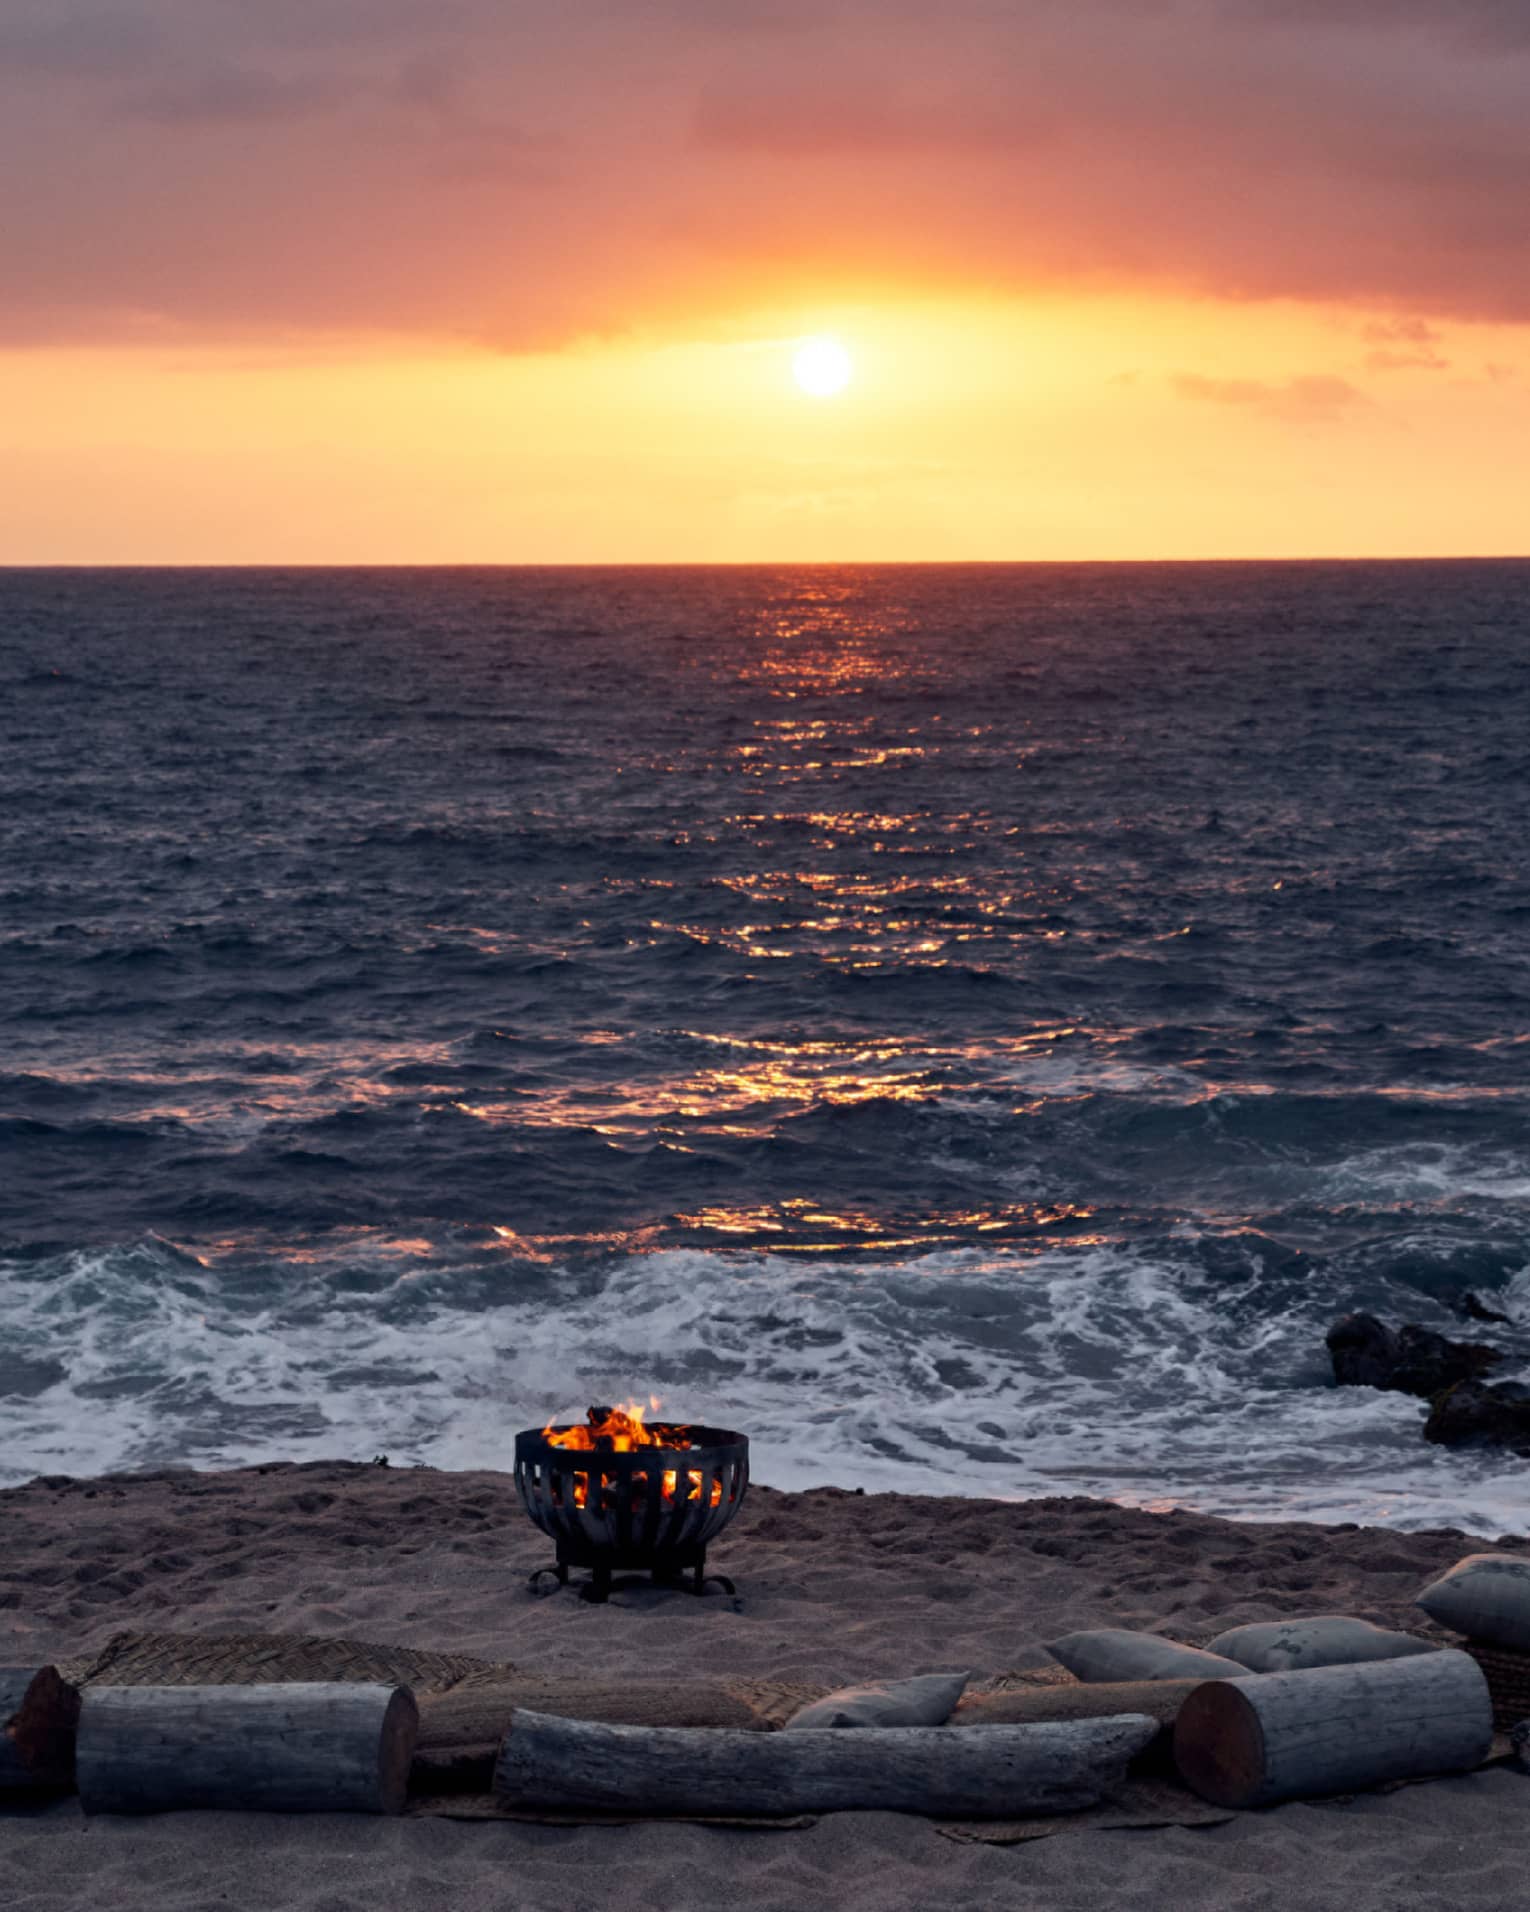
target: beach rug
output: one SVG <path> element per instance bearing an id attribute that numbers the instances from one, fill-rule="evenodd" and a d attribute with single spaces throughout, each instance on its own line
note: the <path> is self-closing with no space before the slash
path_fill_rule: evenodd
<path id="1" fill-rule="evenodd" d="M 1185 1698 L 1202 1682 L 1197 1679 L 1100 1683 L 1036 1682 L 1019 1675 L 1009 1675 L 968 1689 L 949 1724 L 958 1726 L 1038 1723 L 1097 1719 L 1128 1714 L 1144 1714 L 1160 1723 L 1160 1734 L 1148 1751 L 1166 1757 L 1174 1723 Z"/>
<path id="2" fill-rule="evenodd" d="M 1223 1824 L 1243 1815 L 1231 1810 L 1212 1806 L 1166 1775 L 1130 1779 L 1109 1800 L 1078 1812 L 1001 1821 L 933 1821 L 934 1829 L 946 1838 L 965 1843 L 1015 1845 L 1050 1836 L 1089 1831 L 1167 1827 L 1197 1827 Z"/>
<path id="3" fill-rule="evenodd" d="M 512 1670 L 477 1657 L 319 1637 L 262 1634 L 210 1635 L 123 1631 L 113 1635 L 95 1654 L 77 1661 L 59 1663 L 60 1674 L 77 1686 L 242 1684 L 324 1681 L 380 1682 L 409 1685 L 417 1694 L 446 1690 L 477 1673 Z"/>

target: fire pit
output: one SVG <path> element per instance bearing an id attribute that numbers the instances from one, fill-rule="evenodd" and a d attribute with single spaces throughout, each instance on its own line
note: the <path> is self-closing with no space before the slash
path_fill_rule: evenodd
<path id="1" fill-rule="evenodd" d="M 547 1573 L 567 1586 L 570 1567 L 590 1568 L 592 1577 L 581 1590 L 587 1600 L 606 1600 L 616 1571 L 647 1571 L 657 1584 L 685 1585 L 698 1595 L 713 1583 L 731 1595 L 736 1589 L 725 1576 L 705 1574 L 705 1549 L 741 1507 L 748 1484 L 748 1439 L 739 1433 L 703 1426 L 645 1422 L 641 1406 L 589 1409 L 587 1425 L 554 1426 L 523 1432 L 516 1437 L 514 1479 L 529 1517 L 556 1541 L 556 1564 L 531 1575 L 533 1589 Z"/>

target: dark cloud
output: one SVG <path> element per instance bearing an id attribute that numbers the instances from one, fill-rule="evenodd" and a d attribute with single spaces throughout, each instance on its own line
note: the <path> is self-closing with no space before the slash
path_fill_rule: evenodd
<path id="1" fill-rule="evenodd" d="M 1530 11 L 1523 0 L 1230 0 L 1226 10 L 1235 19 L 1323 28 L 1391 33 L 1416 32 L 1487 52 L 1530 46 Z"/>
<path id="2" fill-rule="evenodd" d="M 447 112 L 461 93 L 462 79 L 459 71 L 448 62 L 436 57 L 422 55 L 405 59 L 397 71 L 393 86 L 394 97 L 402 104 L 440 112 Z"/>
<path id="3" fill-rule="evenodd" d="M 0 75 L 21 80 L 42 76 L 114 76 L 141 66 L 162 42 L 153 22 L 122 13 L 15 13 L 8 20 L 0 0 Z"/>
<path id="4" fill-rule="evenodd" d="M 169 127 L 292 121 L 332 107 L 343 100 L 345 91 L 335 78 L 323 74 L 286 77 L 247 67 L 217 65 L 155 84 L 122 99 L 117 108 L 123 116 Z"/>
<path id="5" fill-rule="evenodd" d="M 706 96 L 699 102 L 690 128 L 696 145 L 704 150 L 793 158 L 831 156 L 857 161 L 893 154 L 1032 151 L 1057 135 L 1053 115 L 1034 112 L 1018 113 L 990 100 L 894 98 L 851 91 L 840 94 L 792 89 L 773 98 L 745 92 Z"/>

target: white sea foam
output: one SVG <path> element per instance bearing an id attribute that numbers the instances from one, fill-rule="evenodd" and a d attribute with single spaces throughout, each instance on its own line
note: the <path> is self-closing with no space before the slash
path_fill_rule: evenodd
<path id="1" fill-rule="evenodd" d="M 670 1414 L 747 1430 L 757 1478 L 788 1488 L 819 1484 L 1017 1497 L 1080 1492 L 1153 1505 L 1176 1502 L 1230 1515 L 1524 1532 L 1530 1507 L 1522 1461 L 1441 1452 L 1421 1442 L 1422 1404 L 1406 1397 L 1323 1385 L 1322 1330 L 1334 1310 L 1320 1286 L 1308 1294 L 1255 1272 L 1233 1283 L 1140 1252 L 1101 1247 L 1054 1249 L 1037 1256 L 962 1249 L 888 1265 L 681 1250 L 618 1261 L 600 1279 L 567 1275 L 520 1299 L 507 1273 L 505 1301 L 459 1306 L 448 1274 L 405 1262 L 389 1284 L 354 1293 L 307 1267 L 240 1284 L 159 1242 L 0 1268 L 0 1294 L 19 1370 L 0 1373 L 0 1479 L 184 1463 L 209 1467 L 278 1459 L 389 1456 L 450 1467 L 507 1466 L 516 1429 L 581 1414 L 588 1402 L 657 1393 Z M 1530 1272 L 1509 1289 L 1509 1305 L 1530 1324 Z"/>
<path id="2" fill-rule="evenodd" d="M 1217 1092 L 1200 1076 L 1181 1067 L 1133 1062 L 1108 1050 L 1079 1047 L 1052 1050 L 988 1064 L 993 1075 L 1016 1088 L 1058 1097 L 1104 1094 L 1146 1094 L 1167 1097 L 1182 1105 L 1203 1099 Z M 1243 1093 L 1267 1093 L 1263 1089 Z"/>
<path id="3" fill-rule="evenodd" d="M 1530 1159 L 1520 1152 L 1432 1142 L 1359 1152 L 1313 1172 L 1317 1191 L 1333 1201 L 1440 1202 L 1470 1199 L 1509 1203 L 1530 1201 Z"/>

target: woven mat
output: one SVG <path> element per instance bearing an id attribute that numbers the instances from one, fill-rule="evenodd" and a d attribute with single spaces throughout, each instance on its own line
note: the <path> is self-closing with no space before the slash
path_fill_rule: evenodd
<path id="1" fill-rule="evenodd" d="M 1490 1646 L 1475 1640 L 1466 1640 L 1464 1650 L 1476 1660 L 1486 1677 L 1493 1705 L 1495 1727 L 1504 1731 L 1530 1717 L 1530 1654 L 1510 1649 Z"/>
<path id="2" fill-rule="evenodd" d="M 266 1634 L 197 1635 L 151 1632 L 119 1632 L 90 1658 L 58 1665 L 61 1675 L 76 1685 L 184 1685 L 319 1681 L 381 1682 L 410 1685 L 417 1697 L 448 1689 L 475 1675 L 511 1673 L 514 1668 L 475 1657 L 338 1639 Z"/>
<path id="3" fill-rule="evenodd" d="M 1118 1829 L 1141 1829 L 1170 1826 L 1197 1827 L 1224 1824 L 1240 1816 L 1237 1812 L 1208 1804 L 1170 1778 L 1132 1778 L 1108 1800 L 1095 1807 L 1069 1814 L 1002 1821 L 933 1821 L 935 1830 L 946 1838 L 965 1843 L 1012 1845 L 1059 1834 Z"/>
<path id="4" fill-rule="evenodd" d="M 569 1828 L 596 1826 L 620 1827 L 654 1823 L 685 1824 L 758 1831 L 786 1831 L 808 1829 L 818 1824 L 818 1815 L 774 1817 L 667 1815 L 659 1822 L 653 1814 L 638 1813 L 624 1814 L 588 1810 L 564 1813 L 547 1810 L 525 1810 L 503 1805 L 491 1795 L 411 1797 L 405 1809 L 405 1817 L 481 1821 L 487 1820 Z"/>
<path id="5" fill-rule="evenodd" d="M 1013 1682 L 966 1693 L 952 1717 L 952 1725 L 1011 1724 L 1095 1719 L 1126 1714 L 1145 1714 L 1166 1727 L 1172 1726 L 1187 1695 L 1203 1682 L 1196 1680 L 1167 1680 L 1154 1682 L 1024 1684 Z"/>
<path id="6" fill-rule="evenodd" d="M 1012 1845 L 1071 1832 L 1167 1826 L 1197 1827 L 1224 1823 L 1240 1815 L 1210 1806 L 1170 1779 L 1130 1779 L 1113 1797 L 1097 1806 L 1072 1813 L 1013 1820 L 971 1821 L 926 1820 L 932 1830 L 950 1839 L 972 1843 Z M 411 1817 L 507 1821 L 558 1826 L 608 1825 L 619 1826 L 653 1822 L 653 1814 L 629 1813 L 528 1811 L 503 1804 L 489 1794 L 477 1793 L 466 1795 L 412 1796 L 405 1811 Z M 820 1814 L 783 1817 L 675 1815 L 668 1821 L 763 1831 L 804 1829 L 818 1824 Z"/>

